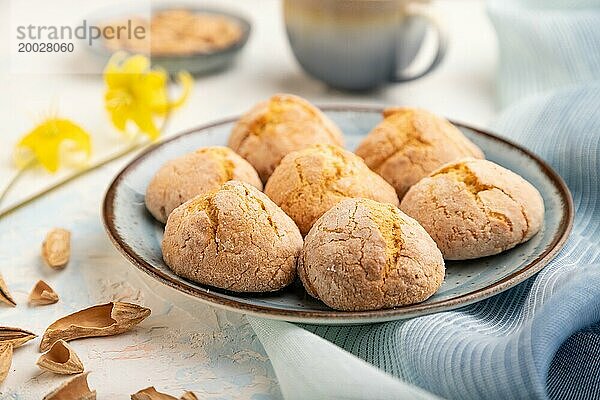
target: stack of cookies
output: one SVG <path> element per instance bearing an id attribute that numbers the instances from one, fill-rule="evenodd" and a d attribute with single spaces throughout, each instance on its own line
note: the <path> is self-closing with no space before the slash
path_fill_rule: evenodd
<path id="1" fill-rule="evenodd" d="M 445 278 L 444 260 L 462 260 L 498 254 L 528 240 L 540 230 L 544 212 L 543 201 L 538 191 L 519 175 L 484 159 L 484 153 L 448 121 L 423 110 L 393 107 L 384 111 L 383 119 L 364 139 L 354 154 L 344 149 L 342 132 L 326 115 L 304 99 L 291 95 L 276 95 L 254 107 L 237 122 L 229 139 L 229 147 L 206 147 L 168 162 L 157 172 L 147 189 L 146 206 L 156 219 L 166 224 L 162 247 L 164 261 L 176 274 L 202 284 L 237 292 L 265 292 L 281 290 L 299 277 L 307 293 L 337 310 L 371 310 L 401 306 L 424 301 L 438 290 Z"/>

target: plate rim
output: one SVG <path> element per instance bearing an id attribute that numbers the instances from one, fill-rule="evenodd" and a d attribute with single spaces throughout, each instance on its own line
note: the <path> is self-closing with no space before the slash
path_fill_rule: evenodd
<path id="1" fill-rule="evenodd" d="M 510 140 L 488 131 L 460 122 L 450 120 L 454 125 L 471 130 L 477 133 L 515 148 L 535 162 L 554 185 L 565 206 L 561 209 L 562 213 L 559 230 L 546 250 L 520 270 L 515 272 L 488 286 L 453 298 L 425 304 L 421 303 L 394 308 L 368 311 L 348 311 L 326 310 L 315 311 L 297 310 L 285 310 L 270 306 L 243 303 L 222 297 L 218 292 L 204 291 L 190 284 L 176 280 L 140 258 L 119 234 L 115 225 L 114 202 L 117 188 L 131 170 L 160 147 L 186 136 L 237 121 L 240 117 L 230 117 L 189 129 L 149 146 L 126 164 L 115 176 L 106 190 L 102 206 L 102 218 L 107 235 L 115 247 L 131 264 L 160 282 L 179 291 L 197 298 L 207 304 L 234 311 L 266 318 L 297 322 L 344 324 L 378 322 L 410 318 L 459 308 L 491 297 L 521 283 L 543 269 L 563 247 L 572 229 L 574 217 L 574 207 L 571 193 L 561 176 L 537 155 L 526 148 Z M 323 112 L 382 112 L 386 107 L 380 106 L 331 105 L 318 106 Z"/>

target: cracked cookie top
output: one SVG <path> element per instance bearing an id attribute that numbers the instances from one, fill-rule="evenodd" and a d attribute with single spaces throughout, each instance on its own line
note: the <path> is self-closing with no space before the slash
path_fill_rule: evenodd
<path id="1" fill-rule="evenodd" d="M 446 259 L 453 260 L 471 259 L 500 253 L 528 240 L 540 230 L 543 221 L 544 209 L 543 199 L 537 189 L 519 175 L 490 161 L 473 159 L 463 159 L 443 166 L 413 186 L 403 198 L 400 208 L 406 213 L 419 221 L 436 242 Z"/>
<path id="2" fill-rule="evenodd" d="M 262 190 L 262 183 L 253 167 L 246 161 L 229 148 L 218 146 L 200 148 L 193 152 L 169 161 L 162 166 L 154 176 L 147 189 L 145 200 L 146 206 L 155 218 L 161 222 L 165 223 L 169 214 L 177 207 L 193 197 L 218 188 L 224 183 L 233 179 L 249 183 Z"/>
<path id="3" fill-rule="evenodd" d="M 360 156 L 372 170 L 378 173 L 396 189 L 397 195 L 401 198 L 412 185 L 445 163 L 466 157 L 484 158 L 483 152 L 461 133 L 459 129 L 444 119 L 424 110 L 409 108 L 390 108 L 383 111 L 384 120 L 373 129 L 361 143 L 356 150 L 356 154 Z"/>
<path id="4" fill-rule="evenodd" d="M 167 265 L 178 275 L 199 283 L 239 292 L 263 292 L 279 290 L 292 282 L 295 276 L 297 260 L 302 247 L 302 237 L 293 221 L 275 204 L 264 194 L 251 185 L 237 181 L 229 181 L 218 189 L 191 199 L 174 210 L 168 218 L 162 243 L 163 257 Z"/>
<path id="5" fill-rule="evenodd" d="M 289 215 L 297 224 L 302 234 L 306 234 L 317 219 L 333 206 L 344 199 L 358 197 L 367 198 L 391 204 L 398 205 L 398 199 L 393 188 L 379 176 L 369 169 L 362 160 L 354 154 L 339 147 L 331 145 L 315 145 L 305 149 L 290 153 L 283 159 L 268 181 L 265 187 L 265 193 Z"/>
<path id="6" fill-rule="evenodd" d="M 294 95 L 278 94 L 258 104 L 239 119 L 232 131 L 228 145 L 253 165 L 265 183 L 284 156 L 289 153 L 319 143 L 343 145 L 343 137 L 339 128 L 317 108 L 303 98 Z"/>
<path id="7" fill-rule="evenodd" d="M 443 258 L 434 241 L 418 223 L 394 206 L 367 199 L 348 199 L 339 203 L 319 218 L 306 237 L 298 270 L 299 275 L 307 291 L 332 308 L 343 310 L 372 310 L 412 304 L 423 301 L 432 295 L 441 286 L 445 271 Z"/>

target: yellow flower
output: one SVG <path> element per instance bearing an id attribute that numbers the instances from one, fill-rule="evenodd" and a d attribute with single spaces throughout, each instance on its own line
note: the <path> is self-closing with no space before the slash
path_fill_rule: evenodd
<path id="1" fill-rule="evenodd" d="M 61 152 L 67 150 L 72 155 L 79 153 L 83 154 L 87 160 L 91 153 L 91 141 L 88 133 L 79 126 L 69 120 L 52 117 L 46 119 L 29 132 L 17 143 L 14 158 L 18 167 L 23 168 L 32 161 L 37 161 L 46 169 L 51 172 L 55 172 L 59 167 L 61 159 Z M 63 144 L 71 145 L 67 148 L 63 147 Z"/>
<path id="2" fill-rule="evenodd" d="M 183 89 L 179 99 L 170 102 L 168 95 L 168 75 L 164 70 L 150 68 L 150 61 L 145 56 L 137 55 L 126 58 L 123 53 L 117 53 L 112 57 L 104 71 L 104 78 L 107 88 L 105 95 L 105 104 L 115 127 L 121 131 L 126 132 L 127 124 L 130 120 L 144 133 L 154 140 L 161 134 L 155 124 L 155 117 L 164 117 L 172 110 L 183 104 L 189 95 L 194 80 L 188 72 L 182 72 L 178 74 L 178 80 Z"/>

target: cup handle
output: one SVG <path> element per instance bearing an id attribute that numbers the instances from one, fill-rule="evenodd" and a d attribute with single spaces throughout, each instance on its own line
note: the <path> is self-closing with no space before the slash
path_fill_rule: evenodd
<path id="1" fill-rule="evenodd" d="M 421 71 L 409 73 L 405 68 L 396 71 L 393 81 L 398 82 L 404 82 L 417 79 L 427 74 L 436 68 L 442 61 L 445 57 L 448 45 L 448 36 L 445 27 L 437 17 L 422 8 L 411 7 L 406 10 L 407 18 L 415 18 L 424 20 L 428 24 L 428 29 L 432 29 L 437 38 L 437 47 L 435 55 L 430 64 Z"/>

